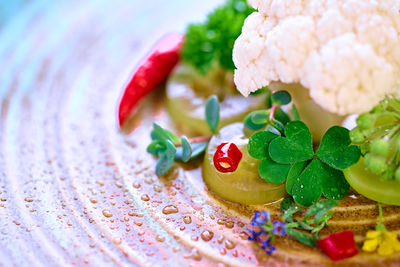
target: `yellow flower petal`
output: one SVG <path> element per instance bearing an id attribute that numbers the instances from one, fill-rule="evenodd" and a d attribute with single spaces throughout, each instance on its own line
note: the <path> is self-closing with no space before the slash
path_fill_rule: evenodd
<path id="1" fill-rule="evenodd" d="M 370 239 L 374 239 L 379 237 L 382 233 L 381 231 L 368 231 L 366 235 L 366 238 Z"/>
<path id="2" fill-rule="evenodd" d="M 400 243 L 398 239 L 397 238 L 397 233 L 393 232 L 388 232 L 386 237 L 388 241 L 389 242 L 390 242 L 392 246 L 395 251 L 400 251 Z"/>
<path id="3" fill-rule="evenodd" d="M 391 243 L 386 239 L 381 242 L 380 242 L 378 250 L 378 254 L 382 256 L 389 255 L 395 252 L 394 251 L 394 250 Z"/>
<path id="4" fill-rule="evenodd" d="M 366 240 L 363 245 L 362 249 L 365 251 L 370 252 L 375 251 L 378 245 L 378 240 L 376 239 L 369 239 L 371 240 Z"/>

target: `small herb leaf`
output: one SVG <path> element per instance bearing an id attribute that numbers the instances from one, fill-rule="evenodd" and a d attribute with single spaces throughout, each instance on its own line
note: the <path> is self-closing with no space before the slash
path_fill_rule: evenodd
<path id="1" fill-rule="evenodd" d="M 286 91 L 280 91 L 273 93 L 271 96 L 272 103 L 275 104 L 282 106 L 290 103 L 291 102 L 291 98 L 290 94 Z"/>
<path id="2" fill-rule="evenodd" d="M 162 141 L 169 140 L 173 143 L 178 143 L 180 142 L 179 138 L 174 135 L 173 133 L 168 130 L 163 128 L 156 123 L 153 123 L 153 129 L 151 133 L 151 136 L 152 140 L 158 140 Z"/>
<path id="3" fill-rule="evenodd" d="M 300 242 L 306 245 L 312 246 L 316 246 L 316 241 L 310 236 L 302 232 L 292 229 L 287 229 L 287 233 L 291 236 L 295 238 Z"/>
<path id="4" fill-rule="evenodd" d="M 280 164 L 273 161 L 269 158 L 267 158 L 262 160 L 259 164 L 258 169 L 259 174 L 261 177 L 263 179 L 270 183 L 275 184 L 279 184 L 283 183 L 286 179 L 286 178 L 291 167 L 291 165 L 287 164 Z"/>
<path id="5" fill-rule="evenodd" d="M 192 154 L 192 150 L 191 145 L 187 137 L 186 136 L 182 136 L 181 138 L 182 150 L 182 161 L 185 162 L 189 161 Z"/>
<path id="6" fill-rule="evenodd" d="M 286 113 L 280 108 L 278 108 L 275 113 L 274 115 L 274 119 L 277 120 L 278 120 L 284 125 L 291 121 L 291 120 L 287 113 Z"/>
<path id="7" fill-rule="evenodd" d="M 295 202 L 303 206 L 310 206 L 318 200 L 321 196 L 321 181 L 320 176 L 323 171 L 323 163 L 317 160 L 313 160 L 306 168 L 299 177 L 294 183 L 292 189 L 292 194 Z"/>
<path id="8" fill-rule="evenodd" d="M 289 171 L 286 182 L 286 189 L 288 194 L 292 195 L 292 189 L 293 185 L 296 181 L 299 176 L 306 166 L 308 162 L 306 161 L 302 161 L 304 162 L 299 162 L 292 165 Z"/>
<path id="9" fill-rule="evenodd" d="M 166 150 L 166 146 L 164 142 L 159 140 L 154 140 L 156 141 L 152 141 L 147 147 L 147 152 L 155 156 L 159 156 L 160 153 Z"/>
<path id="10" fill-rule="evenodd" d="M 247 115 L 244 121 L 244 125 L 249 129 L 256 131 L 261 129 L 267 125 L 267 123 L 257 124 L 254 123 L 252 119 L 253 115 L 259 111 L 254 111 Z M 260 112 L 262 112 L 261 110 Z"/>
<path id="11" fill-rule="evenodd" d="M 217 130 L 220 118 L 219 111 L 220 113 L 220 108 L 218 98 L 214 95 L 207 99 L 205 106 L 205 114 L 206 120 L 213 134 L 214 133 L 215 134 Z"/>
<path id="12" fill-rule="evenodd" d="M 247 147 L 249 153 L 253 158 L 260 159 L 264 159 L 268 157 L 269 159 L 268 148 L 268 147 L 271 141 L 277 137 L 279 136 L 269 131 L 261 131 L 253 134 L 249 139 L 249 141 Z"/>
<path id="13" fill-rule="evenodd" d="M 206 150 L 208 143 L 209 142 L 202 142 L 198 143 L 192 144 L 192 154 L 190 160 L 191 160 L 197 157 L 202 154 Z"/>
<path id="14" fill-rule="evenodd" d="M 336 169 L 343 170 L 358 162 L 361 154 L 359 147 L 353 145 L 349 146 L 351 142 L 348 129 L 338 126 L 333 126 L 327 131 L 323 137 L 319 148 L 316 154 L 318 158 L 332 167 Z"/>
<path id="15" fill-rule="evenodd" d="M 315 215 L 314 221 L 316 222 L 331 209 L 339 204 L 340 202 L 336 200 L 320 200 L 320 201 L 316 203 L 309 208 L 305 214 L 304 219 L 305 220 L 309 217 Z"/>
<path id="16" fill-rule="evenodd" d="M 253 112 L 251 118 L 252 122 L 257 125 L 260 125 L 268 123 L 269 119 L 269 112 L 267 111 L 255 111 L 257 112 Z"/>
<path id="17" fill-rule="evenodd" d="M 295 104 L 293 102 L 292 106 L 291 111 L 292 120 L 294 121 L 298 121 L 296 120 L 300 121 L 301 119 L 300 115 L 297 108 Z"/>
<path id="18" fill-rule="evenodd" d="M 292 219 L 293 214 L 297 213 L 298 211 L 302 210 L 302 209 L 295 205 L 291 197 L 287 197 L 281 202 L 282 220 L 283 221 L 293 222 L 293 217 Z"/>
<path id="19" fill-rule="evenodd" d="M 322 192 L 327 198 L 332 199 L 340 199 L 344 197 L 348 193 L 350 186 L 344 176 L 343 172 L 332 168 L 325 164 L 323 166 L 323 171 L 320 172 L 320 176 L 322 187 Z"/>
<path id="20" fill-rule="evenodd" d="M 192 153 L 188 161 L 192 160 L 203 154 L 208 144 L 208 142 L 199 142 L 201 143 L 197 143 L 191 144 Z M 175 160 L 185 162 L 183 159 L 183 148 L 181 147 L 177 147 L 176 149 Z"/>
<path id="21" fill-rule="evenodd" d="M 269 153 L 272 159 L 277 162 L 283 164 L 287 164 L 299 162 L 311 159 L 314 155 L 312 144 L 312 139 L 310 131 L 304 123 L 300 121 L 294 121 L 288 123 L 285 128 L 285 132 L 286 138 L 282 137 L 278 137 L 272 141 L 269 147 Z"/>
<path id="22" fill-rule="evenodd" d="M 156 165 L 156 174 L 157 176 L 161 176 L 167 173 L 171 167 L 174 161 L 176 150 L 175 146 L 174 146 L 170 140 L 165 140 L 165 144 L 166 148 L 165 151 L 161 152 L 159 156 L 159 158 Z"/>

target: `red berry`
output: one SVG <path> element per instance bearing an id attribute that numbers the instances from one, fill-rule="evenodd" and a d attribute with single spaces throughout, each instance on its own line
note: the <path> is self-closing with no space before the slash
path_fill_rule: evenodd
<path id="1" fill-rule="evenodd" d="M 242 158 L 242 153 L 234 143 L 229 142 L 226 142 L 219 144 L 213 158 L 214 165 L 217 170 L 224 173 L 230 172 L 234 172 L 237 168 L 239 163 Z"/>
<path id="2" fill-rule="evenodd" d="M 318 242 L 318 247 L 328 256 L 333 260 L 336 261 L 351 257 L 358 253 L 357 249 L 355 245 L 354 237 L 354 233 L 351 231 L 342 231 L 344 232 L 335 233 L 328 236 Z"/>

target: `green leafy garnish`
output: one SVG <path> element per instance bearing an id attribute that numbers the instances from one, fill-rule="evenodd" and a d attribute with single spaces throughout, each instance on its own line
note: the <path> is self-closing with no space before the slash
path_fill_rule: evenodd
<path id="1" fill-rule="evenodd" d="M 159 158 L 158 159 L 156 165 L 156 175 L 161 176 L 166 174 L 172 166 L 174 161 L 187 162 L 192 160 L 203 154 L 207 147 L 210 137 L 204 136 L 194 138 L 190 140 L 185 136 L 178 138 L 175 134 L 168 130 L 163 128 L 154 122 L 151 134 L 152 141 L 147 148 L 147 152 Z M 206 120 L 212 132 L 215 133 L 218 127 L 220 115 L 219 114 L 219 103 L 216 96 L 211 96 L 206 103 L 205 114 Z"/>
<path id="2" fill-rule="evenodd" d="M 282 220 L 282 221 L 286 222 L 285 221 L 292 223 L 293 221 L 293 215 L 298 212 L 302 210 L 303 209 L 294 204 L 293 200 L 289 197 L 287 197 L 281 202 Z"/>
<path id="3" fill-rule="evenodd" d="M 287 229 L 287 234 L 293 237 L 299 241 L 299 242 L 309 246 L 316 246 L 316 242 L 317 243 L 314 238 L 313 238 L 309 235 L 294 229 Z"/>
<path id="4" fill-rule="evenodd" d="M 269 147 L 269 153 L 273 160 L 282 164 L 287 164 L 299 162 L 307 160 L 312 158 L 314 154 L 312 146 L 312 139 L 311 134 L 307 126 L 303 122 L 299 121 L 293 121 L 286 126 L 284 131 L 286 137 L 279 137 L 272 141 Z"/>
<path id="5" fill-rule="evenodd" d="M 156 175 L 159 176 L 166 174 L 171 167 L 174 161 L 176 150 L 176 149 L 173 143 L 169 140 L 165 140 L 165 150 L 161 151 L 158 156 L 159 156 L 159 159 L 156 165 Z"/>
<path id="6" fill-rule="evenodd" d="M 178 161 L 187 162 L 195 159 L 204 153 L 205 150 L 208 144 L 208 142 L 198 142 L 200 143 L 195 143 L 191 144 L 192 153 L 189 159 L 185 161 L 183 155 L 183 147 L 176 147 L 177 150 L 175 156 L 175 160 Z"/>
<path id="7" fill-rule="evenodd" d="M 158 159 L 156 165 L 156 175 L 159 176 L 165 175 L 170 169 L 174 161 L 187 162 L 194 159 L 200 155 L 204 152 L 207 146 L 208 142 L 198 142 L 191 144 L 189 140 L 186 136 L 182 136 L 180 139 L 174 134 L 170 131 L 161 127 L 161 126 L 155 123 L 153 125 L 153 129 L 151 133 L 152 142 L 147 146 L 147 152 L 159 158 Z"/>
<path id="8" fill-rule="evenodd" d="M 182 156 L 181 158 L 183 162 L 188 162 L 192 154 L 192 149 L 189 141 L 186 136 L 182 136 L 181 140 L 182 148 Z"/>
<path id="9" fill-rule="evenodd" d="M 182 50 L 182 57 L 183 61 L 193 66 L 201 73 L 205 73 L 215 66 L 232 72 L 235 68 L 232 59 L 232 52 L 234 43 L 240 34 L 245 18 L 255 10 L 251 9 L 245 0 L 228 0 L 226 4 L 216 9 L 208 15 L 207 20 L 203 23 L 189 25 L 186 31 L 184 44 Z"/>
<path id="10" fill-rule="evenodd" d="M 286 197 L 281 203 L 282 219 L 283 222 L 288 222 L 287 227 L 287 233 L 302 243 L 311 246 L 315 246 L 318 239 L 318 234 L 324 227 L 328 227 L 328 221 L 334 213 L 330 210 L 337 206 L 340 202 L 336 200 L 321 200 L 310 207 L 306 212 L 303 218 L 294 220 L 292 215 L 303 209 L 296 205 L 290 197 Z M 297 229 L 310 232 L 314 236 L 299 231 L 294 229 Z"/>
<path id="11" fill-rule="evenodd" d="M 212 132 L 213 133 L 215 134 L 217 130 L 220 118 L 220 108 L 218 98 L 214 95 L 208 98 L 205 105 L 205 113 L 206 121 Z"/>
<path id="12" fill-rule="evenodd" d="M 273 104 L 277 104 L 281 106 L 284 105 L 286 105 L 290 103 L 292 99 L 291 100 L 291 95 L 286 91 L 278 91 L 271 95 L 271 100 Z"/>
<path id="13" fill-rule="evenodd" d="M 294 200 L 299 204 L 305 206 L 309 206 L 316 202 L 322 195 L 330 199 L 341 199 L 346 195 L 349 189 L 349 185 L 344 177 L 342 170 L 343 170 L 358 162 L 360 155 L 360 149 L 356 146 L 350 145 L 349 131 L 343 127 L 335 126 L 330 128 L 325 134 L 319 147 L 318 151 L 314 153 L 311 134 L 307 126 L 302 121 L 293 121 L 286 124 L 284 131 L 284 136 L 274 135 L 266 131 L 254 133 L 250 138 L 248 148 L 249 154 L 255 158 L 260 159 L 259 168 L 259 175 L 268 182 L 276 184 L 287 182 L 286 187 L 288 193 L 293 196 Z M 266 148 L 265 152 L 261 151 Z"/>

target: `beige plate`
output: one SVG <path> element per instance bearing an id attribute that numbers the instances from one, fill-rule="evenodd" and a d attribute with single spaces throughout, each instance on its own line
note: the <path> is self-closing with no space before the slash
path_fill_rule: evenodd
<path id="1" fill-rule="evenodd" d="M 269 258 L 254 244 L 247 241 L 247 226 L 254 210 L 269 208 L 276 212 L 276 206 L 244 206 L 229 204 L 214 197 L 205 187 L 198 168 L 194 166 L 175 167 L 168 177 L 159 180 L 154 174 L 154 159 L 144 151 L 149 139 L 149 129 L 154 118 L 165 126 L 168 122 L 162 104 L 154 95 L 145 101 L 130 126 L 136 129 L 128 136 L 120 134 L 116 126 L 116 105 L 124 83 L 138 60 L 155 40 L 164 33 L 174 30 L 182 31 L 188 21 L 197 20 L 217 3 L 213 0 L 202 1 L 162 0 L 141 1 L 110 0 L 82 1 L 61 1 L 38 0 L 24 2 L 19 11 L 9 16 L 8 22 L 0 27 L 0 92 L 1 106 L 0 129 L 0 266 L 56 266 L 60 265 L 97 266 L 128 265 L 155 266 L 233 266 L 304 264 L 309 265 L 332 264 L 318 249 L 311 249 L 287 239 L 278 240 L 277 254 Z M 358 242 L 367 229 L 372 229 L 376 223 L 377 211 L 375 204 L 352 194 L 336 211 L 330 230 L 354 229 Z M 398 255 L 380 259 L 374 254 L 361 254 L 342 263 L 347 265 L 388 262 L 400 264 Z M 384 207 L 385 222 L 390 229 L 400 229 L 399 208 Z M 2 1 L 16 5 L 22 1 Z"/>

